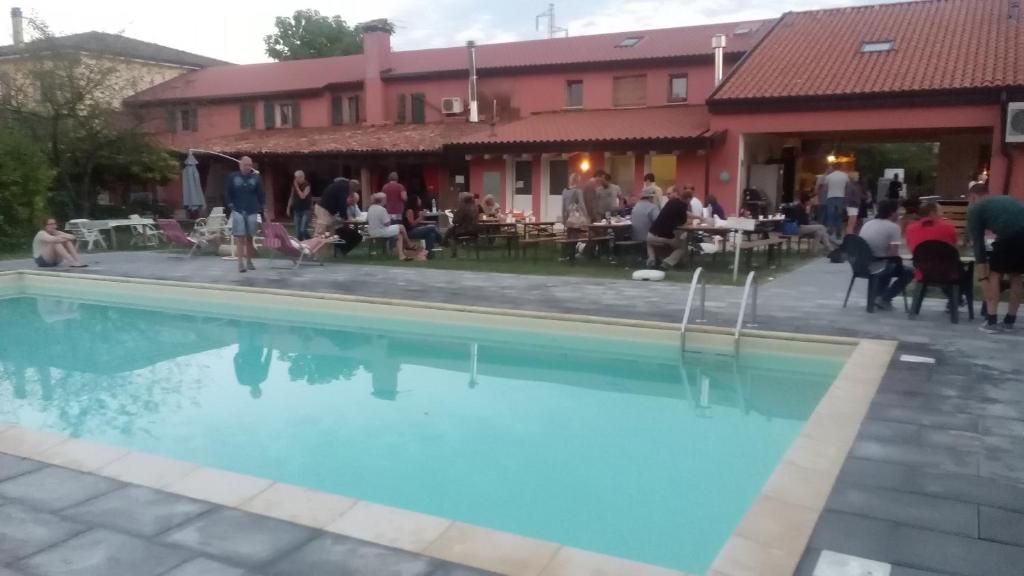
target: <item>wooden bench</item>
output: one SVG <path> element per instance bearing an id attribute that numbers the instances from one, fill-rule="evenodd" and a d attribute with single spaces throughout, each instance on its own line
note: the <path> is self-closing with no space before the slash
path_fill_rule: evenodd
<path id="1" fill-rule="evenodd" d="M 766 265 L 771 266 L 774 254 L 776 263 L 781 263 L 781 246 L 786 243 L 786 239 L 776 236 L 767 238 L 748 240 L 743 240 L 740 244 L 740 250 L 747 250 L 747 268 L 752 267 L 753 252 L 757 249 L 762 248 L 766 248 Z"/>
<path id="2" fill-rule="evenodd" d="M 953 224 L 957 231 L 958 235 L 962 241 L 966 241 L 967 235 L 967 218 L 968 206 L 965 204 L 948 204 L 939 202 L 940 216 Z"/>
<path id="3" fill-rule="evenodd" d="M 534 246 L 533 258 L 533 262 L 537 261 L 540 246 L 543 244 L 554 244 L 560 240 L 564 240 L 564 237 L 545 235 L 545 236 L 522 239 L 518 240 L 518 245 L 521 257 L 525 257 L 527 247 Z"/>

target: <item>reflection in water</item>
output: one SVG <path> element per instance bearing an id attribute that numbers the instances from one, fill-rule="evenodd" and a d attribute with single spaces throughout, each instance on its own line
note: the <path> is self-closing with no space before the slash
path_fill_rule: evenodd
<path id="1" fill-rule="evenodd" d="M 249 388 L 249 395 L 256 400 L 262 396 L 261 386 L 267 379 L 272 358 L 272 350 L 265 347 L 263 342 L 265 329 L 263 324 L 258 324 L 251 322 L 243 321 L 238 323 L 237 332 L 238 349 L 233 358 L 235 374 L 238 383 Z"/>

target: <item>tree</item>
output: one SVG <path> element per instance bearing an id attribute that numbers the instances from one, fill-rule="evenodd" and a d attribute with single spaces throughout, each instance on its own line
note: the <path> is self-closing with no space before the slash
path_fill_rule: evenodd
<path id="1" fill-rule="evenodd" d="M 297 10 L 291 17 L 276 17 L 275 22 L 276 33 L 264 37 L 267 55 L 277 61 L 306 59 L 362 53 L 362 36 L 364 32 L 377 31 L 394 32 L 394 25 L 385 20 L 376 20 L 352 27 L 338 15 L 328 17 L 313 9 Z"/>
<path id="2" fill-rule="evenodd" d="M 39 39 L 30 43 L 24 65 L 15 72 L 0 77 L 0 91 L 4 96 L 0 129 L 26 133 L 45 155 L 55 175 L 56 188 L 51 195 L 51 209 L 59 215 L 89 216 L 101 186 L 110 187 L 167 183 L 177 171 L 177 162 L 144 134 L 142 119 L 122 109 L 120 98 L 141 88 L 138 78 L 114 60 L 60 49 L 43 22 L 29 21 Z"/>
<path id="3" fill-rule="evenodd" d="M 25 247 L 33 232 L 40 229 L 40 223 L 46 209 L 47 192 L 53 179 L 53 172 L 49 166 L 46 158 L 32 142 L 19 132 L 4 129 L 0 131 L 0 251 L 8 248 Z"/>

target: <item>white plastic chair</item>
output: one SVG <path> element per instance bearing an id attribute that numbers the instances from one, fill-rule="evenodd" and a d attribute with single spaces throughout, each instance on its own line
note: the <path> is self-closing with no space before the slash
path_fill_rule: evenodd
<path id="1" fill-rule="evenodd" d="M 89 227 L 90 220 L 86 219 L 74 219 L 67 222 L 66 230 L 76 237 L 76 247 L 83 242 L 87 243 L 86 251 L 92 251 L 94 243 L 98 242 L 105 251 L 107 248 L 105 241 L 99 231 L 96 229 Z"/>
<path id="2" fill-rule="evenodd" d="M 159 243 L 160 235 L 154 226 L 147 224 L 134 224 L 130 227 L 132 234 L 131 245 L 144 246 L 157 246 Z M 129 220 L 142 220 L 138 214 L 133 214 L 129 216 Z"/>

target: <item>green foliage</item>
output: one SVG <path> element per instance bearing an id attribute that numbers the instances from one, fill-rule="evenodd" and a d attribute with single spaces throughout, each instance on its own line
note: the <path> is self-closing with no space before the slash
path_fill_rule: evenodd
<path id="1" fill-rule="evenodd" d="M 0 131 L 0 250 L 6 250 L 25 245 L 30 241 L 32 233 L 39 228 L 40 219 L 45 216 L 47 193 L 54 175 L 48 164 L 47 159 L 32 142 L 17 132 L 5 128 Z"/>
<path id="2" fill-rule="evenodd" d="M 264 37 L 265 53 L 274 60 L 283 61 L 355 54 L 362 53 L 362 36 L 364 32 L 384 31 L 390 33 L 394 33 L 394 26 L 386 20 L 376 20 L 352 27 L 338 15 L 328 17 L 313 9 L 297 10 L 291 17 L 276 17 L 275 22 L 276 33 Z"/>
<path id="3" fill-rule="evenodd" d="M 886 168 L 901 168 L 905 170 L 907 185 L 913 197 L 935 194 L 938 166 L 938 153 L 936 145 L 931 143 L 879 143 L 855 145 L 850 148 L 856 157 L 856 165 L 863 181 L 870 186 L 873 193 L 878 179 L 882 177 Z"/>

